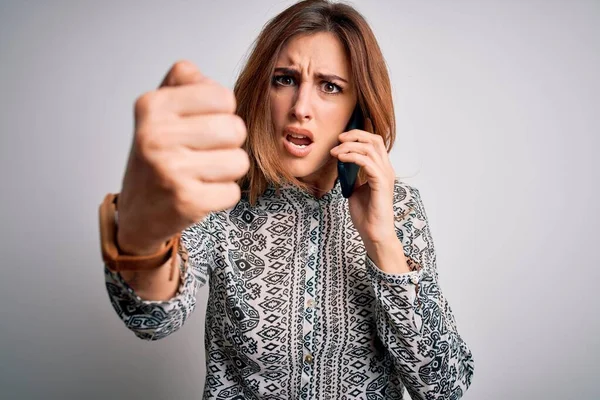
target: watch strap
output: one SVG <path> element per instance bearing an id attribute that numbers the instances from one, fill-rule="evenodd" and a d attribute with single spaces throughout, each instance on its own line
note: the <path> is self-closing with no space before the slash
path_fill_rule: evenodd
<path id="1" fill-rule="evenodd" d="M 157 252 L 153 254 L 141 256 L 123 254 L 117 244 L 117 238 L 116 209 L 118 194 L 114 194 L 108 193 L 99 208 L 100 237 L 101 241 L 101 251 L 103 260 L 109 269 L 116 272 L 125 271 L 134 271 L 154 269 L 164 265 L 169 259 L 175 255 L 179 247 L 180 237 L 180 233 L 174 236 L 166 242 L 166 246 Z M 174 256 L 173 265 L 174 269 L 176 262 Z M 171 280 L 174 271 L 171 271 Z"/>

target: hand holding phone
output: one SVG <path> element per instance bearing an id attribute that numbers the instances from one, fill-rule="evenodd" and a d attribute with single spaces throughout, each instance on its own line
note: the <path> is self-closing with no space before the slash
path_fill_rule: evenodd
<path id="1" fill-rule="evenodd" d="M 349 198 L 352 194 L 355 184 L 358 172 L 360 167 L 357 164 L 348 162 L 342 162 L 338 160 L 338 178 L 340 182 L 342 193 L 345 198 Z M 365 123 L 363 114 L 359 106 L 357 105 L 345 129 L 345 132 L 355 129 L 364 129 Z"/>

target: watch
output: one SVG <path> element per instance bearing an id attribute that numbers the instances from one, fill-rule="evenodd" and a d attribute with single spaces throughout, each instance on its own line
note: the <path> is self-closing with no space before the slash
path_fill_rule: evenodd
<path id="1" fill-rule="evenodd" d="M 179 247 L 180 239 L 180 233 L 174 236 L 166 242 L 166 246 L 154 254 L 139 256 L 124 254 L 119 248 L 117 242 L 117 205 L 118 193 L 114 194 L 108 193 L 99 208 L 99 221 L 101 248 L 102 257 L 104 262 L 109 269 L 115 272 L 126 271 L 135 271 L 155 269 L 165 264 L 169 259 L 173 259 L 169 281 L 173 279 L 175 269 L 177 260 L 176 253 Z"/>

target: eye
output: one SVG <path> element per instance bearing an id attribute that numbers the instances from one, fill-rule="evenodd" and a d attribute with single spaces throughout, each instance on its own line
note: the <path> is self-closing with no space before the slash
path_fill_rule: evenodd
<path id="1" fill-rule="evenodd" d="M 273 81 L 277 84 L 281 86 L 290 86 L 294 84 L 294 78 L 290 76 L 286 75 L 281 75 L 277 76 L 274 76 Z"/>
<path id="2" fill-rule="evenodd" d="M 328 81 L 324 82 L 322 88 L 325 93 L 332 94 L 337 94 L 342 92 L 343 90 L 341 87 L 331 82 Z"/>

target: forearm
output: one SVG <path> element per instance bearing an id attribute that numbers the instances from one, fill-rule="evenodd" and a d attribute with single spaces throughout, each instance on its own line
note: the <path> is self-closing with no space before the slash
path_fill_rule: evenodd
<path id="1" fill-rule="evenodd" d="M 195 308 L 196 285 L 194 276 L 187 270 L 187 255 L 184 251 L 179 256 L 184 264 L 177 269 L 184 268 L 181 276 L 173 280 L 179 285 L 175 294 L 168 297 L 167 301 L 159 300 L 145 300 L 125 281 L 122 275 L 104 267 L 106 286 L 112 306 L 128 328 L 140 338 L 147 340 L 156 340 L 166 337 L 180 328 Z M 148 298 L 148 292 L 144 295 Z"/>
<path id="2" fill-rule="evenodd" d="M 207 225 L 211 221 L 207 219 L 181 232 L 181 237 L 173 257 L 163 265 L 150 271 L 128 272 L 118 273 L 105 265 L 105 284 L 112 306 L 128 328 L 140 338 L 148 340 L 156 340 L 166 337 L 180 328 L 195 309 L 197 289 L 207 282 L 212 261 L 211 253 L 213 246 Z M 140 243 L 133 245 L 124 234 L 124 239 L 117 237 L 117 244 L 123 253 L 144 255 L 156 253 L 166 246 L 166 243 L 150 247 Z M 141 236 L 133 234 L 130 236 L 141 240 Z M 192 254 L 188 254 L 188 249 L 192 249 Z M 173 259 L 177 263 L 172 266 Z"/>
<path id="3" fill-rule="evenodd" d="M 395 237 L 386 242 L 378 243 L 372 243 L 366 242 L 365 246 L 367 254 L 378 268 L 384 272 L 390 274 L 400 274 L 407 273 L 411 271 L 407 258 L 404 252 L 402 243 Z"/>
<path id="4" fill-rule="evenodd" d="M 163 301 L 167 301 L 173 298 L 177 293 L 180 281 L 180 271 L 179 266 L 181 262 L 181 258 L 179 254 L 175 254 L 176 259 L 176 263 L 174 267 L 173 276 L 171 277 L 173 258 L 170 258 L 165 264 L 158 268 L 146 271 L 123 271 L 119 273 L 125 281 L 136 293 L 142 300 Z"/>
<path id="5" fill-rule="evenodd" d="M 452 312 L 435 279 L 426 270 L 402 275 L 392 275 L 384 273 L 369 260 L 367 261 L 376 297 L 375 317 L 378 335 L 393 359 L 399 376 L 406 386 L 411 398 L 416 399 L 460 398 L 470 385 L 474 368 L 474 363 L 471 351 L 458 333 Z"/>
<path id="6" fill-rule="evenodd" d="M 160 267 L 148 270 L 132 271 L 121 271 L 120 274 L 123 279 L 136 293 L 142 300 L 163 301 L 167 301 L 174 297 L 178 289 L 179 284 L 180 272 L 178 267 L 181 263 L 181 258 L 176 249 L 175 254 L 166 262 Z M 148 247 L 146 246 L 142 247 L 126 237 L 123 231 L 119 231 L 117 235 L 118 246 L 124 254 L 140 256 L 152 254 L 157 252 L 164 248 L 164 243 Z"/>

